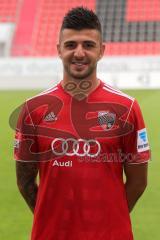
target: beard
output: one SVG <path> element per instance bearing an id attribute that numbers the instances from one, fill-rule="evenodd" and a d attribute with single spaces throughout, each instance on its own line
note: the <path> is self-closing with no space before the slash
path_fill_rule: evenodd
<path id="1" fill-rule="evenodd" d="M 68 75 L 68 76 L 77 80 L 82 80 L 87 78 L 92 75 L 92 74 L 95 70 L 97 66 L 97 62 L 95 65 L 89 66 L 87 70 L 85 71 L 76 71 L 75 69 L 75 71 L 71 69 L 68 65 L 64 65 L 64 69 L 65 71 Z"/>

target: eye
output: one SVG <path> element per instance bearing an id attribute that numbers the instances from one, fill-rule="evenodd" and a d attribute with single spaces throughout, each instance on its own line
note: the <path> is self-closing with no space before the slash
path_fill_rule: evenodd
<path id="1" fill-rule="evenodd" d="M 65 48 L 70 49 L 71 49 L 75 48 L 76 44 L 73 42 L 69 42 L 65 43 Z"/>
<path id="2" fill-rule="evenodd" d="M 89 49 L 90 48 L 94 48 L 95 47 L 95 43 L 91 42 L 85 42 L 84 45 L 84 47 Z"/>

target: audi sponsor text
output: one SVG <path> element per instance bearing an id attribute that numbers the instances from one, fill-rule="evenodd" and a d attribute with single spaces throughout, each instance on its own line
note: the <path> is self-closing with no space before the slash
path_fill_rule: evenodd
<path id="1" fill-rule="evenodd" d="M 52 166 L 63 167 L 72 167 L 72 161 L 60 161 L 54 160 L 53 164 L 52 165 Z"/>

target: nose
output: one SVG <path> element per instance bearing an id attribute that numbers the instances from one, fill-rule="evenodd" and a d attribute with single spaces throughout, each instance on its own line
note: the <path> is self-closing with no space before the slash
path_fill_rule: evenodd
<path id="1" fill-rule="evenodd" d="M 85 55 L 85 53 L 82 45 L 77 45 L 77 47 L 74 52 L 74 56 L 78 58 L 83 58 Z"/>

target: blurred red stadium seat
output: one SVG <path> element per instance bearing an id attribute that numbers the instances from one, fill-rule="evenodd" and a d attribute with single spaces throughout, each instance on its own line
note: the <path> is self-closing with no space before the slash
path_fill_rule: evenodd
<path id="1" fill-rule="evenodd" d="M 70 8 L 81 5 L 92 9 L 96 11 L 102 22 L 104 39 L 106 43 L 106 48 L 105 55 L 160 55 L 160 0 L 119 0 L 118 2 L 115 0 L 103 0 L 99 1 L 93 0 L 81 0 L 83 1 L 75 0 L 8 0 L 0 0 L 0 22 L 12 22 L 16 24 L 16 26 L 11 51 L 11 56 L 40 57 L 50 57 L 57 56 L 56 44 L 57 44 L 59 31 L 62 20 L 65 14 Z"/>
<path id="2" fill-rule="evenodd" d="M 4 0 L 0 0 L 0 23 L 7 22 L 15 22 L 16 20 L 16 15 L 18 7 L 19 0 L 12 0 L 8 1 Z"/>

